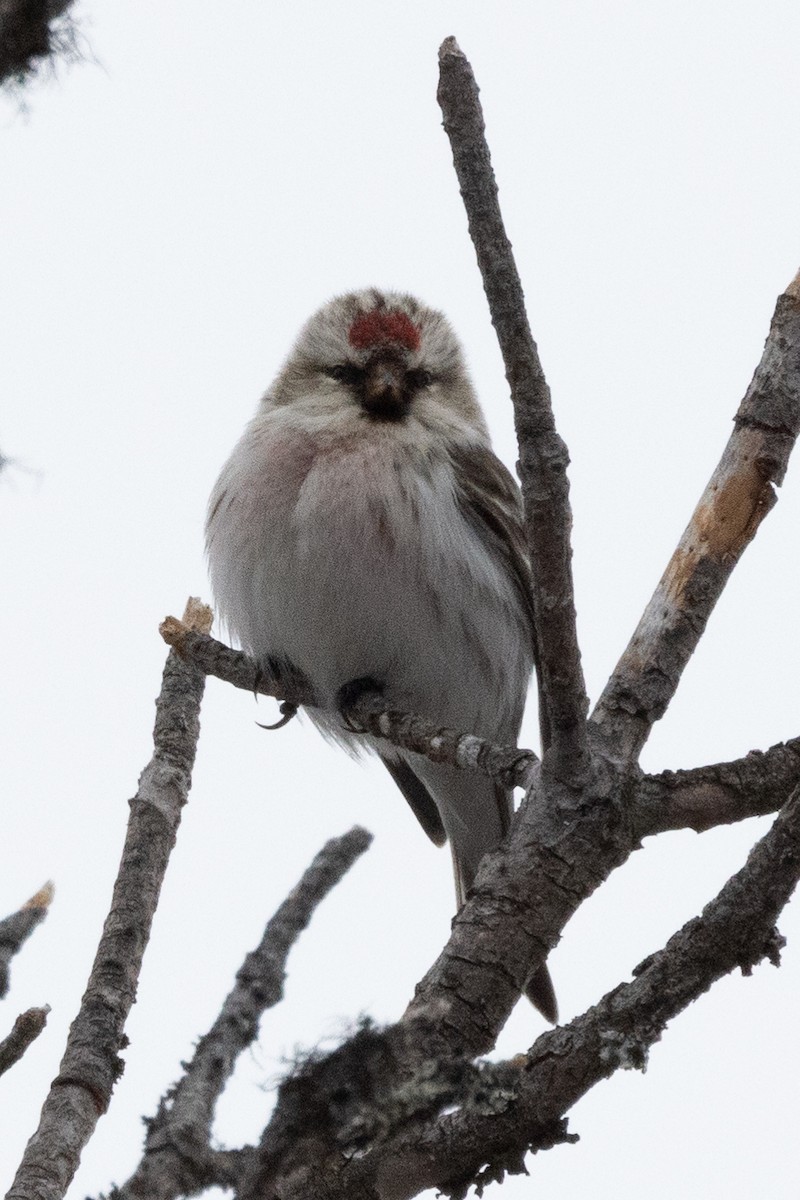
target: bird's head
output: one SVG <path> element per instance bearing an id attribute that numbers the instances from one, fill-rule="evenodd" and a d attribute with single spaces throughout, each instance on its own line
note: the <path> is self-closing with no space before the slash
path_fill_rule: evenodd
<path id="1" fill-rule="evenodd" d="M 414 417 L 427 424 L 450 420 L 462 422 L 483 433 L 486 427 L 467 372 L 461 348 L 445 316 L 406 294 L 371 289 L 336 297 L 309 319 L 267 398 L 275 405 L 313 405 L 315 411 L 336 412 L 343 407 L 365 420 L 397 424 Z"/>

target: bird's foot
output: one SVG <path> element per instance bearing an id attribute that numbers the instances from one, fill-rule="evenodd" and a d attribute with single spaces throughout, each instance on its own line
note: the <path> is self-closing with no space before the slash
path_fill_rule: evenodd
<path id="1" fill-rule="evenodd" d="M 255 723 L 261 728 L 269 730 L 276 730 L 284 727 L 298 712 L 299 702 L 291 698 L 292 693 L 309 697 L 311 693 L 310 685 L 305 675 L 288 660 L 275 657 L 269 657 L 257 664 L 254 685 L 254 693 L 257 697 L 262 690 L 268 690 L 276 686 L 290 695 L 279 704 L 280 720 L 270 724 Z"/>
<path id="2" fill-rule="evenodd" d="M 359 733 L 365 732 L 354 724 L 350 712 L 356 703 L 368 694 L 383 694 L 385 685 L 371 676 L 362 676 L 348 682 L 339 688 L 336 698 L 336 705 L 342 717 L 345 726 L 350 732 Z"/>

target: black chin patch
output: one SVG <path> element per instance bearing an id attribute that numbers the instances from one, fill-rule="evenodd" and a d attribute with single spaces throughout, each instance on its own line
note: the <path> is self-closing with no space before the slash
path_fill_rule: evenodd
<path id="1" fill-rule="evenodd" d="M 361 398 L 361 404 L 365 415 L 372 419 L 390 422 L 398 422 L 406 418 L 409 410 L 409 403 L 405 398 L 399 399 L 391 393 L 386 393 L 375 396 Z"/>

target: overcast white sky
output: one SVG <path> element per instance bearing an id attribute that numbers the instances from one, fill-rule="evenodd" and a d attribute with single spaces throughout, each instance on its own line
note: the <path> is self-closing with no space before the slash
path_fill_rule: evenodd
<path id="1" fill-rule="evenodd" d="M 28 115 L 6 100 L 0 114 L 0 448 L 19 463 L 0 477 L 3 570 L 1 767 L 4 808 L 0 914 L 10 912 L 50 876 L 58 889 L 52 913 L 16 963 L 0 1032 L 29 1004 L 52 1004 L 48 1030 L 0 1085 L 0 1177 L 9 1181 L 57 1063 L 97 944 L 137 775 L 149 756 L 152 709 L 164 657 L 156 623 L 193 593 L 209 598 L 202 549 L 203 508 L 216 473 L 306 316 L 333 293 L 372 283 L 412 291 L 447 312 L 463 339 L 500 456 L 515 462 L 511 408 L 435 100 L 438 43 L 453 33 L 473 62 L 482 94 L 502 203 L 560 424 L 571 450 L 577 601 L 588 685 L 596 698 L 635 624 L 727 439 L 731 419 L 759 357 L 776 297 L 800 266 L 800 7 L 792 0 L 693 2 L 332 2 L 88 0 L 77 8 L 92 60 L 27 93 Z M 376 833 L 375 845 L 319 913 L 291 959 L 287 1002 L 269 1015 L 220 1110 L 217 1134 L 229 1146 L 257 1136 L 284 1056 L 337 1034 L 359 1013 L 394 1019 L 446 937 L 453 904 L 449 856 L 430 847 L 385 773 L 328 748 L 306 722 L 271 735 L 256 727 L 275 707 L 209 681 L 194 788 L 169 871 L 131 1022 L 125 1072 L 69 1195 L 75 1200 L 124 1180 L 140 1156 L 141 1124 L 214 1014 L 265 921 L 326 838 L 362 822 Z M 725 980 L 670 1027 L 644 1074 L 620 1073 L 575 1108 L 569 1124 L 581 1142 L 537 1157 L 503 1197 L 629 1197 L 797 1198 L 799 920 L 797 905 L 784 915 L 785 966 Z M 798 734 L 800 462 L 794 462 L 776 508 L 733 577 L 670 711 L 645 750 L 649 770 L 731 758 Z M 755 821 L 733 829 L 652 841 L 579 912 L 551 960 L 564 1020 L 584 1010 L 714 895 L 767 823 Z M 501 1039 L 502 1054 L 527 1047 L 543 1027 L 528 1005 L 519 1005 Z"/>

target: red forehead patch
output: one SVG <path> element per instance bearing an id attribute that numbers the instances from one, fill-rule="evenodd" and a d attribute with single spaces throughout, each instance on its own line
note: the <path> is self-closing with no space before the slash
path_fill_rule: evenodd
<path id="1" fill-rule="evenodd" d="M 374 310 L 356 317 L 349 330 L 349 340 L 351 345 L 358 349 L 367 349 L 379 344 L 398 344 L 412 351 L 417 351 L 420 343 L 420 330 L 405 313 L 398 311 Z"/>

